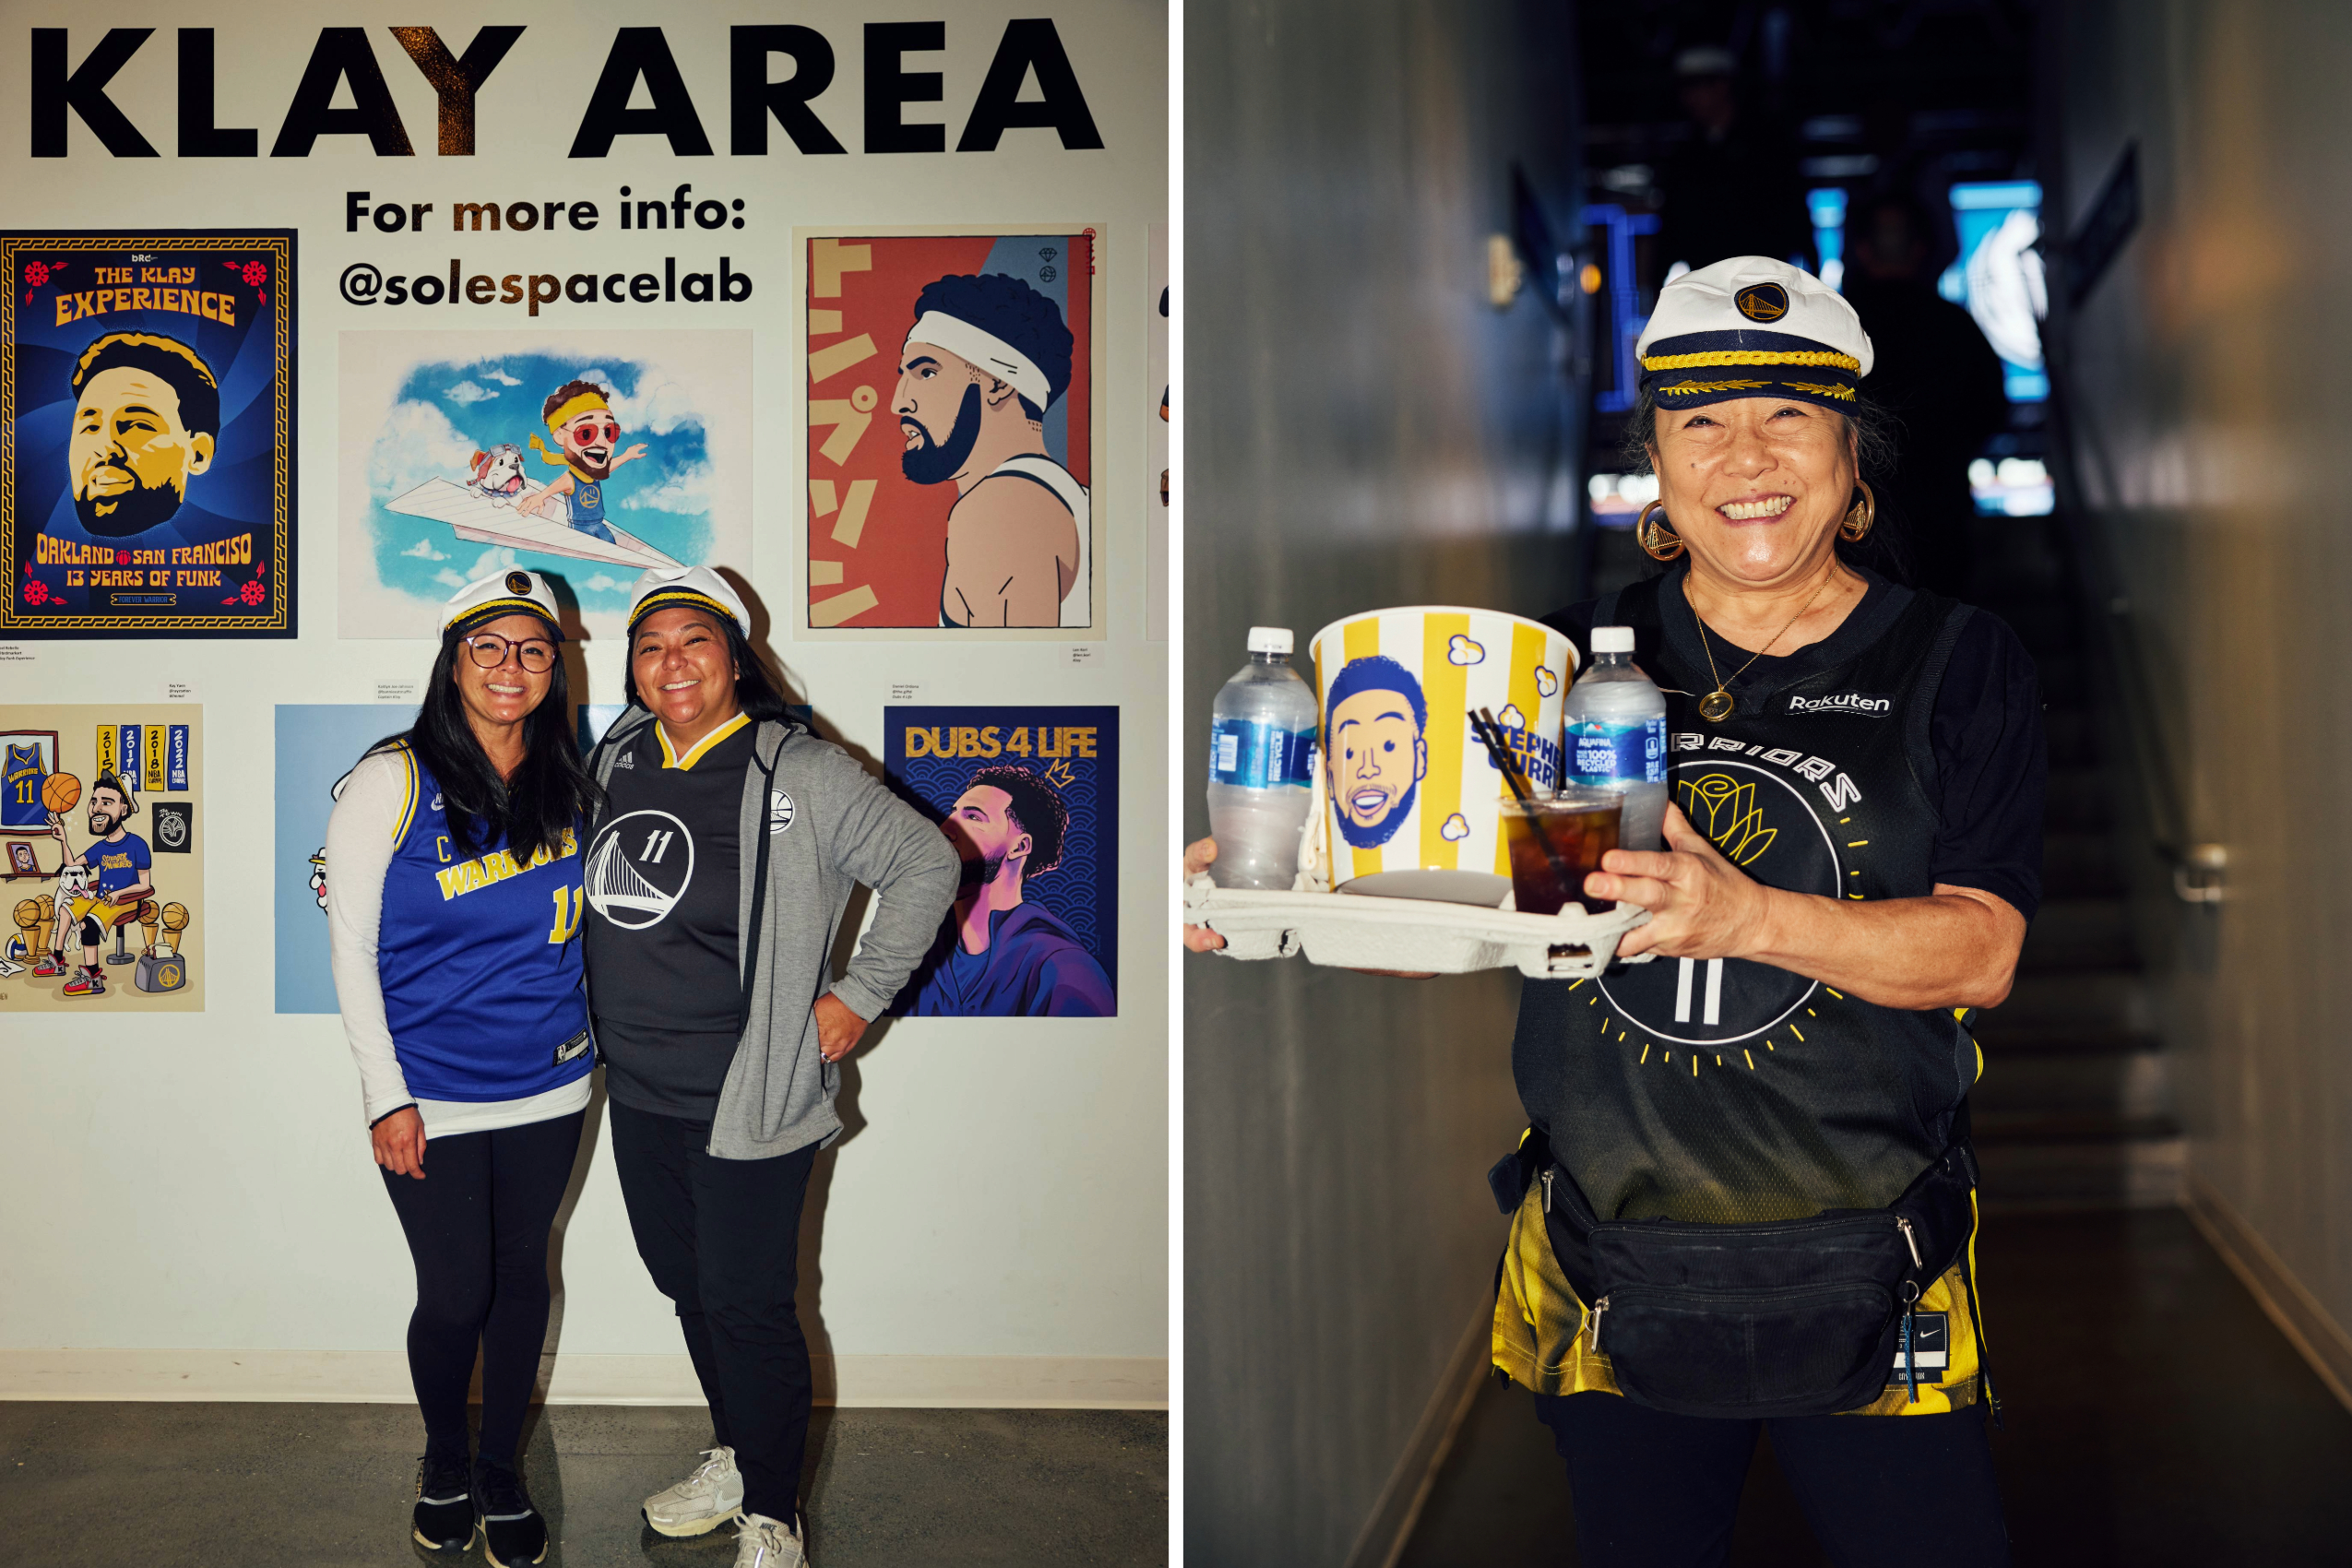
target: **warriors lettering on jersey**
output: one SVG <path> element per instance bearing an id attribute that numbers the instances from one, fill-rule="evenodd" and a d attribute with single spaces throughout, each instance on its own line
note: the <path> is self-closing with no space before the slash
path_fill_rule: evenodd
<path id="1" fill-rule="evenodd" d="M 445 868 L 435 874 L 445 902 L 578 853 L 575 830 L 566 827 L 563 832 L 560 846 L 540 846 L 526 866 L 510 850 L 502 850 Z"/>
<path id="2" fill-rule="evenodd" d="M 1817 785 L 1831 811 L 1845 811 L 1862 799 L 1859 789 L 1830 760 L 1795 749 L 1766 750 L 1760 744 L 1748 744 L 1735 740 L 1679 731 L 1670 737 L 1670 748 L 1674 753 L 1721 752 L 1753 757 L 1764 763 L 1788 769 Z"/>

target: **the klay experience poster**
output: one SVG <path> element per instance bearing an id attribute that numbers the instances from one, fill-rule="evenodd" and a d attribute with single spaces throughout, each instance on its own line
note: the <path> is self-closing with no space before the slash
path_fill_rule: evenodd
<path id="1" fill-rule="evenodd" d="M 289 636 L 295 635 L 295 236 L 291 231 L 224 230 L 208 232 L 0 232 L 0 637 Z"/>
<path id="2" fill-rule="evenodd" d="M 412 725 L 416 709 L 402 704 L 279 705 L 275 711 L 275 837 L 271 870 L 275 929 L 276 1013 L 335 1014 L 339 1006 L 331 971 L 326 915 L 329 873 L 326 854 L 326 830 L 340 784 L 371 745 Z"/>
<path id="3" fill-rule="evenodd" d="M 205 933 L 202 709 L 193 703 L 0 707 L 0 885 L 6 885 L 10 923 L 0 934 L 0 1014 L 84 1010 L 98 1014 L 204 1010 L 200 948 Z"/>
<path id="4" fill-rule="evenodd" d="M 826 235 L 806 239 L 808 504 L 806 628 L 817 631 L 921 630 L 931 636 L 1102 636 L 1101 509 L 1096 498 L 1098 230 L 1059 233 Z"/>
<path id="5" fill-rule="evenodd" d="M 885 708 L 885 777 L 901 794 L 940 825 L 963 859 L 963 881 L 937 940 L 893 1007 L 898 1013 L 927 1016 L 1116 1016 L 1118 708 L 1111 707 L 893 707 Z"/>
<path id="6" fill-rule="evenodd" d="M 537 331 L 490 328 L 475 331 L 341 333 L 339 390 L 344 452 L 339 505 L 340 632 L 346 638 L 428 636 L 448 595 L 466 583 L 518 565 L 545 573 L 589 632 L 617 635 L 624 625 L 630 585 L 647 567 L 721 564 L 741 570 L 751 561 L 752 334 L 741 331 Z"/>

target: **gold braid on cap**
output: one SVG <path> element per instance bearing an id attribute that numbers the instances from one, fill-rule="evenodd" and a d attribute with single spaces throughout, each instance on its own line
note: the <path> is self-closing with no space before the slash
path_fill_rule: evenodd
<path id="1" fill-rule="evenodd" d="M 1792 365 L 1835 368 L 1859 373 L 1861 362 L 1853 356 L 1832 350 L 1722 350 L 1642 358 L 1642 369 L 1652 372 L 1728 366 Z"/>

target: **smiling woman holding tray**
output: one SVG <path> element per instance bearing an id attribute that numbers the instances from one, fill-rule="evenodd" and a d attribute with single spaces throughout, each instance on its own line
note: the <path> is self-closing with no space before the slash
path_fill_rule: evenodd
<path id="1" fill-rule="evenodd" d="M 1585 890 L 1652 911 L 1618 951 L 1657 958 L 1585 980 L 1528 980 L 1522 993 L 1513 1066 L 1531 1127 L 1490 1178 L 1512 1226 L 1495 1304 L 1494 1364 L 1531 1391 L 1568 1467 L 1584 1563 L 1721 1562 L 1761 1428 L 1834 1562 L 1995 1565 L 2009 1557 L 1983 1420 L 1991 1395 L 1974 1275 L 1975 1179 L 1966 1098 L 1981 1067 L 1969 1020 L 2006 997 L 2039 888 L 2044 754 L 2036 673 L 2013 634 L 1991 616 L 1886 579 L 1856 559 L 1876 518 L 1863 470 L 1886 445 L 1858 390 L 1872 352 L 1851 306 L 1807 272 L 1761 257 L 1737 257 L 1686 274 L 1666 287 L 1638 348 L 1644 373 L 1627 443 L 1659 478 L 1639 537 L 1665 574 L 1548 618 L 1586 653 L 1594 625 L 1630 626 L 1637 662 L 1667 694 L 1670 792 L 1664 852 L 1610 851 Z"/>

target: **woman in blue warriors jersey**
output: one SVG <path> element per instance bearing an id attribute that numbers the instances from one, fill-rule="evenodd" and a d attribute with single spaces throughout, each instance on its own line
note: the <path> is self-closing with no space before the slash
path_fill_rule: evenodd
<path id="1" fill-rule="evenodd" d="M 1586 891 L 1650 909 L 1607 971 L 1592 980 L 1525 981 L 1513 1051 L 1528 1131 L 1490 1177 L 1511 1227 L 1492 1318 L 1494 1366 L 1530 1390 L 1566 1464 L 1584 1564 L 1721 1564 L 1761 1430 L 1834 1563 L 1986 1568 L 2010 1561 L 1984 1422 L 1992 1395 L 1975 1271 L 1976 1186 L 1966 1098 L 1981 1067 L 1968 1022 L 2006 997 L 2039 886 L 2044 758 L 2036 674 L 2016 636 L 1994 618 L 1872 571 L 1874 504 L 1861 474 L 1884 444 L 1858 388 L 1873 351 L 1850 305 L 1806 272 L 1763 257 L 1736 257 L 1668 283 L 1638 347 L 1644 374 L 1627 442 L 1660 484 L 1640 538 L 1665 573 L 1550 617 L 1586 655 L 1605 626 L 1667 696 L 1664 741 L 1672 803 L 1660 852 L 1610 851 Z M 1187 944 L 1207 949 L 1223 939 L 1195 927 Z"/>
<path id="2" fill-rule="evenodd" d="M 546 1271 L 548 1236 L 579 1148 L 594 1065 L 581 959 L 581 836 L 600 793 L 586 774 L 572 729 L 555 600 L 538 574 L 511 570 L 469 585 L 448 601 L 439 649 L 414 726 L 370 749 L 339 788 L 326 852 L 332 964 L 346 1033 L 359 1068 L 374 1156 L 414 1258 L 418 1295 L 406 1342 L 428 1443 L 420 1468 L 411 1533 L 427 1549 L 462 1552 L 480 1527 L 491 1562 L 504 1568 L 544 1558 L 548 1534 L 516 1470 L 517 1446 L 552 1304 Z M 478 1344 L 483 1373 L 479 1456 L 469 1457 L 466 1403 Z"/>

